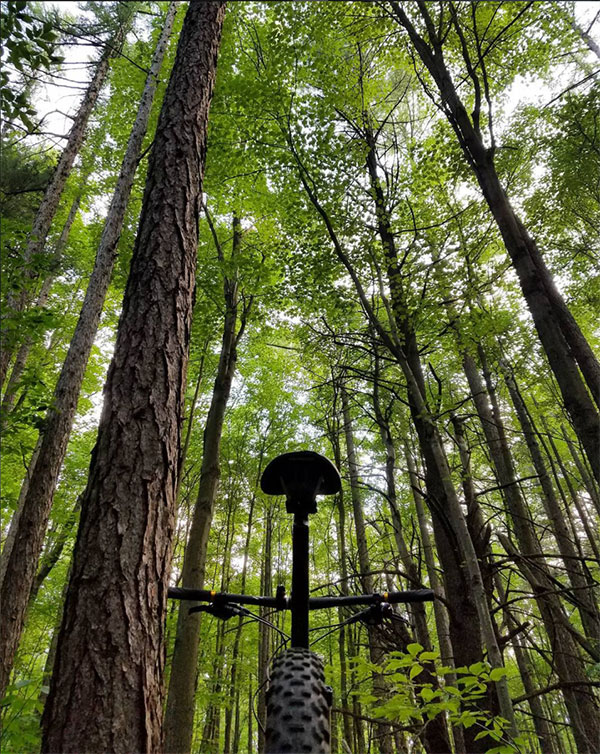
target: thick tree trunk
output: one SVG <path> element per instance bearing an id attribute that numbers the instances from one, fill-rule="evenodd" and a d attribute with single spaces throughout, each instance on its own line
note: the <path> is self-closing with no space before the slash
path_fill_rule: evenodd
<path id="1" fill-rule="evenodd" d="M 201 473 L 196 504 L 188 541 L 186 545 L 182 574 L 182 587 L 187 588 L 203 588 L 205 575 L 206 551 L 212 520 L 220 475 L 220 446 L 224 419 L 237 359 L 237 344 L 243 330 L 243 325 L 236 334 L 238 297 L 237 280 L 224 279 L 224 293 L 226 307 L 220 357 L 210 406 L 204 431 Z M 182 604 L 179 609 L 165 717 L 165 749 L 172 754 L 189 754 L 193 733 L 195 692 L 197 681 L 198 646 L 200 627 L 200 614 L 188 615 L 189 605 Z M 234 217 L 233 258 L 238 254 L 241 237 L 240 220 Z"/>
<path id="2" fill-rule="evenodd" d="M 198 222 L 206 148 L 207 124 L 225 7 L 224 2 L 190 3 L 181 33 L 174 68 L 165 96 L 150 160 L 141 215 L 113 358 L 105 387 L 105 400 L 87 487 L 82 500 L 82 513 L 51 688 L 44 715 L 42 752 L 75 752 L 154 753 L 162 750 L 162 682 L 165 657 L 164 637 L 178 467 L 195 276 Z"/>
<path id="3" fill-rule="evenodd" d="M 46 417 L 38 456 L 31 474 L 19 519 L 14 543 L 8 557 L 1 587 L 3 609 L 0 650 L 2 677 L 10 671 L 25 619 L 25 611 L 43 542 L 57 481 L 67 448 L 86 367 L 96 334 L 114 263 L 116 247 L 120 233 L 156 86 L 158 75 L 169 36 L 176 6 L 174 2 L 170 7 L 165 26 L 157 47 L 107 218 L 80 316 L 56 387 L 51 406 Z"/>
<path id="4" fill-rule="evenodd" d="M 12 316 L 24 310 L 31 294 L 30 287 L 31 283 L 38 275 L 31 266 L 33 261 L 43 254 L 45 243 L 64 188 L 75 159 L 81 148 L 86 133 L 88 121 L 97 101 L 109 69 L 110 59 L 118 55 L 126 34 L 126 29 L 123 25 L 113 39 L 106 45 L 82 100 L 68 135 L 66 145 L 60 157 L 36 214 L 23 257 L 23 280 L 18 291 L 7 300 L 7 316 Z M 14 350 L 17 345 L 7 328 L 2 327 L 2 338 L 3 346 L 0 356 L 0 387 L 4 385 L 8 368 Z"/>
<path id="5" fill-rule="evenodd" d="M 480 131 L 471 121 L 463 104 L 459 97 L 444 59 L 442 45 L 424 0 L 419 0 L 419 9 L 426 23 L 430 41 L 429 45 L 419 34 L 398 2 L 392 0 L 389 5 L 398 22 L 406 30 L 415 49 L 434 80 L 441 94 L 444 112 L 455 132 L 466 159 L 473 170 L 503 239 L 517 275 L 541 342 L 561 392 L 565 407 L 569 413 L 597 480 L 600 480 L 600 417 L 592 399 L 600 406 L 600 365 L 556 287 L 537 246 L 517 216 L 502 186 L 495 167 L 493 151 L 486 148 Z M 582 381 L 579 368 L 588 386 Z"/>

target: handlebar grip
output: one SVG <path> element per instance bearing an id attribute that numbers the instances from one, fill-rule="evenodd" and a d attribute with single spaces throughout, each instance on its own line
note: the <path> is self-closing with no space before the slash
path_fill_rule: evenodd
<path id="1" fill-rule="evenodd" d="M 419 590 L 399 591 L 382 593 L 383 600 L 391 604 L 404 603 L 409 603 L 433 601 L 436 597 L 432 589 L 420 589 Z"/>

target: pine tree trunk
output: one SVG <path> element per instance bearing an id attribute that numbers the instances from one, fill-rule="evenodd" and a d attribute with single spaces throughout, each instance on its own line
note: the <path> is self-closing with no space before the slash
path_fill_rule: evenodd
<path id="1" fill-rule="evenodd" d="M 442 45 L 424 0 L 419 0 L 419 8 L 428 28 L 429 44 L 418 33 L 398 2 L 392 1 L 390 5 L 398 21 L 406 30 L 417 53 L 429 71 L 441 94 L 444 112 L 455 132 L 464 154 L 476 177 L 500 232 L 518 278 L 541 342 L 561 392 L 565 406 L 585 450 L 596 479 L 600 481 L 600 417 L 592 399 L 600 406 L 600 365 L 556 287 L 537 246 L 517 216 L 501 184 L 495 168 L 493 152 L 485 147 L 481 134 L 471 121 L 463 104 L 459 97 L 444 59 Z M 581 378 L 580 369 L 586 384 Z"/>
<path id="2" fill-rule="evenodd" d="M 165 654 L 164 640 L 168 581 L 171 558 L 177 476 L 196 265 L 197 231 L 206 148 L 206 132 L 225 6 L 224 2 L 190 3 L 181 32 L 174 68 L 165 95 L 149 165 L 143 204 L 114 354 L 105 388 L 105 401 L 86 489 L 52 683 L 43 721 L 42 752 L 113 752 L 119 754 L 162 751 L 162 689 Z"/>
<path id="3" fill-rule="evenodd" d="M 206 553 L 220 476 L 220 448 L 223 424 L 237 360 L 237 345 L 242 329 L 236 333 L 238 297 L 237 282 L 226 277 L 224 281 L 225 315 L 221 351 L 209 410 L 204 431 L 201 473 L 196 503 L 188 541 L 186 545 L 182 573 L 182 587 L 187 588 L 203 588 L 205 575 Z M 177 754 L 187 754 L 190 750 L 193 732 L 195 694 L 197 679 L 198 647 L 200 628 L 200 614 L 187 615 L 190 605 L 182 604 L 179 609 L 165 716 L 165 744 L 167 751 Z M 233 257 L 238 253 L 241 234 L 239 220 L 234 218 Z"/>
<path id="4" fill-rule="evenodd" d="M 67 143 L 60 157 L 36 214 L 23 257 L 24 277 L 18 291 L 7 300 L 8 315 L 13 316 L 24 310 L 27 305 L 32 281 L 38 276 L 35 270 L 31 266 L 35 259 L 42 256 L 44 248 L 62 193 L 76 157 L 83 143 L 89 119 L 98 99 L 100 92 L 109 70 L 110 59 L 118 55 L 126 34 L 126 28 L 122 25 L 114 38 L 107 44 L 97 64 L 92 78 L 83 97 L 67 138 Z M 3 327 L 2 332 L 3 347 L 0 356 L 0 388 L 4 385 L 8 368 L 14 349 L 18 344 L 13 341 L 10 331 Z"/>
<path id="5" fill-rule="evenodd" d="M 79 319 L 57 383 L 51 406 L 45 419 L 39 452 L 29 482 L 19 519 L 14 543 L 8 557 L 1 587 L 3 610 L 0 650 L 2 677 L 10 671 L 25 619 L 25 611 L 37 567 L 58 478 L 67 448 L 86 367 L 97 330 L 114 262 L 116 246 L 121 230 L 127 203 L 133 181 L 143 137 L 145 133 L 157 80 L 176 7 L 172 4 L 156 51 L 109 212 Z"/>

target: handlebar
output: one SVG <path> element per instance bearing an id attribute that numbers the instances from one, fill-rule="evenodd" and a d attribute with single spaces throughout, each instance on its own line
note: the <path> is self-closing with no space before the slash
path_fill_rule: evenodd
<path id="1" fill-rule="evenodd" d="M 426 602 L 434 600 L 434 592 L 430 589 L 418 589 L 420 590 L 397 591 L 358 595 L 317 597 L 309 598 L 309 609 L 313 610 L 343 606 L 364 605 L 370 605 L 385 602 L 389 604 Z M 173 599 L 208 602 L 212 603 L 229 603 L 254 605 L 274 608 L 278 610 L 289 610 L 291 606 L 291 599 L 285 596 L 283 588 L 278 588 L 276 596 L 258 596 L 216 592 L 211 590 L 170 587 L 168 591 L 168 597 Z"/>

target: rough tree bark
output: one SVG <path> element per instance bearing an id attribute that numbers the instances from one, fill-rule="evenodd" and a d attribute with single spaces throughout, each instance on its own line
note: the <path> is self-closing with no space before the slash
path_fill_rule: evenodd
<path id="1" fill-rule="evenodd" d="M 238 330 L 238 281 L 236 275 L 224 279 L 225 314 L 221 351 L 209 410 L 204 431 L 201 474 L 189 537 L 185 550 L 181 584 L 185 588 L 203 588 L 205 572 L 206 552 L 220 475 L 220 447 L 224 417 L 235 371 L 237 356 L 237 346 L 243 333 L 246 319 L 244 314 Z M 200 618 L 199 614 L 188 615 L 189 605 L 182 605 L 179 609 L 165 717 L 165 740 L 166 750 L 174 754 L 189 753 L 191 746 L 193 730 Z M 240 248 L 241 238 L 240 218 L 234 217 L 232 260 L 234 264 Z M 219 257 L 224 256 L 215 233 L 215 240 Z"/>
<path id="2" fill-rule="evenodd" d="M 197 232 L 205 158 L 208 114 L 213 91 L 225 2 L 190 3 L 183 25 L 174 67 L 165 96 L 150 160 L 142 210 L 113 358 L 107 380 L 98 437 L 83 498 L 81 518 L 50 692 L 43 719 L 42 752 L 161 752 L 162 680 L 165 658 L 165 624 L 177 477 L 196 266 Z"/>
<path id="3" fill-rule="evenodd" d="M 6 559 L 0 593 L 3 605 L 2 618 L 0 624 L 0 659 L 3 676 L 10 672 L 25 620 L 25 612 L 36 571 L 60 470 L 66 453 L 88 360 L 97 331 L 114 264 L 117 246 L 148 120 L 161 65 L 177 5 L 173 2 L 169 8 L 161 36 L 158 43 L 107 217 L 80 316 L 61 370 L 50 408 L 45 418 L 39 451 L 26 481 L 28 486 L 18 518 L 18 528 Z"/>

